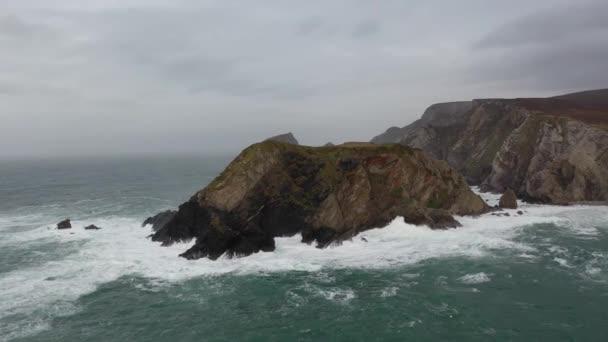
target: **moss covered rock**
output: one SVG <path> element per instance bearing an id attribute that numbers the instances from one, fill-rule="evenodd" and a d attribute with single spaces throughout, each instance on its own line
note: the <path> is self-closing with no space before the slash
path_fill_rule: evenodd
<path id="1" fill-rule="evenodd" d="M 376 145 L 365 143 L 349 143 L 338 146 L 308 147 L 269 141 L 249 146 L 213 181 L 180 207 L 177 213 L 153 234 L 153 240 L 166 244 L 196 238 L 196 244 L 181 256 L 192 259 L 204 257 L 215 259 L 222 255 L 246 255 L 260 251 L 274 250 L 274 237 L 301 234 L 304 242 L 315 243 L 320 247 L 347 239 L 364 230 L 384 226 L 399 216 L 403 216 L 407 222 L 428 225 L 434 228 L 446 228 L 459 226 L 451 215 L 476 215 L 489 210 L 483 200 L 471 191 L 463 177 L 445 162 L 436 160 L 420 150 L 398 145 Z"/>

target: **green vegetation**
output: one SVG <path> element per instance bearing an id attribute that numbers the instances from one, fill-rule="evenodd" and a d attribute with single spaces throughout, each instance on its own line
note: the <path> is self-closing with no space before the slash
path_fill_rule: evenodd
<path id="1" fill-rule="evenodd" d="M 437 192 L 436 192 L 431 196 L 427 202 L 426 206 L 427 208 L 438 209 L 442 209 L 448 202 L 449 204 L 449 197 L 448 192 L 444 189 L 441 190 Z"/>

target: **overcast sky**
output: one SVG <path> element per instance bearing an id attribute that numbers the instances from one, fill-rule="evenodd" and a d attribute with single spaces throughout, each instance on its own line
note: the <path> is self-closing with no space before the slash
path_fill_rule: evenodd
<path id="1" fill-rule="evenodd" d="M 200 153 L 237 151 L 249 144 L 275 134 L 292 131 L 302 143 L 312 145 L 357 140 L 367 141 L 390 126 L 404 126 L 417 118 L 431 103 L 487 97 L 544 96 L 608 86 L 608 1 L 530 0 L 488 1 L 400 0 L 215 1 L 141 0 L 0 0 L 0 153 L 1 157 L 156 153 Z"/>

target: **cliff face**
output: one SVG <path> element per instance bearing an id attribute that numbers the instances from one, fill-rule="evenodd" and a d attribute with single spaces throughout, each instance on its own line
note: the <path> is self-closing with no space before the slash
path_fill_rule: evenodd
<path id="1" fill-rule="evenodd" d="M 426 146 L 439 136 L 443 128 L 461 127 L 465 120 L 465 115 L 472 107 L 472 101 L 465 101 L 463 102 L 455 102 L 435 104 L 428 108 L 420 119 L 409 125 L 401 128 L 395 127 L 391 127 L 384 133 L 373 138 L 370 142 L 378 144 L 401 143 L 404 138 L 416 141 L 416 147 Z M 442 149 L 428 148 L 427 151 L 432 153 L 436 157 L 442 155 Z M 428 147 L 435 147 L 434 145 Z"/>
<path id="2" fill-rule="evenodd" d="M 481 184 L 483 190 L 503 192 L 506 188 L 514 189 L 520 197 L 551 203 L 566 203 L 576 201 L 608 201 L 608 189 L 606 185 L 608 178 L 608 89 L 571 94 L 552 98 L 499 99 L 474 100 L 468 110 L 451 108 L 445 104 L 431 106 L 420 121 L 401 129 L 402 135 L 399 143 L 424 149 L 437 158 L 445 160 L 464 175 L 471 184 Z M 434 106 L 439 106 L 450 115 L 428 115 Z"/>
<path id="3" fill-rule="evenodd" d="M 153 240 L 168 243 L 195 238 L 197 243 L 181 256 L 192 259 L 204 257 L 215 259 L 225 253 L 229 255 L 246 255 L 260 251 L 274 250 L 274 237 L 302 234 L 303 242 L 315 242 L 320 247 L 349 238 L 364 230 L 384 226 L 399 215 L 412 224 L 425 224 L 435 228 L 453 227 L 458 225 L 451 215 L 474 215 L 488 211 L 487 206 L 480 197 L 471 192 L 462 176 L 444 162 L 430 157 L 423 151 L 399 145 L 374 145 L 367 143 L 353 143 L 328 147 L 306 147 L 274 142 L 263 142 L 246 148 L 226 169 L 219 177 L 181 206 L 178 212 L 153 235 Z"/>
<path id="4" fill-rule="evenodd" d="M 608 201 L 608 131 L 569 118 L 546 115 L 532 115 L 527 117 L 523 124 L 510 134 L 494 158 L 491 173 L 483 183 L 483 187 L 491 190 L 509 187 L 516 190 L 521 196 L 540 201 L 561 204 L 580 201 Z"/>

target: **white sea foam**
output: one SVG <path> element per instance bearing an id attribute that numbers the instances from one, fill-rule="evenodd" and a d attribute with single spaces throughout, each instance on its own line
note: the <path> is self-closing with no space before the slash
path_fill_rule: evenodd
<path id="1" fill-rule="evenodd" d="M 559 264 L 564 267 L 570 268 L 571 267 L 566 259 L 562 258 L 561 258 L 556 257 L 552 259 Z"/>
<path id="2" fill-rule="evenodd" d="M 513 250 L 516 255 L 527 255 L 536 251 L 535 247 L 516 240 L 526 225 L 538 223 L 554 223 L 565 226 L 573 222 L 583 222 L 584 227 L 591 227 L 598 219 L 608 221 L 608 210 L 603 207 L 571 207 L 521 205 L 524 215 L 518 215 L 516 210 L 507 211 L 511 216 L 494 216 L 487 214 L 477 218 L 459 217 L 462 228 L 443 231 L 436 231 L 406 224 L 400 217 L 384 228 L 365 232 L 366 241 L 357 237 L 340 245 L 321 250 L 310 245 L 302 244 L 299 236 L 276 239 L 276 251 L 269 253 L 260 253 L 244 258 L 188 261 L 177 256 L 191 245 L 179 244 L 164 248 L 146 238 L 150 232 L 148 228 L 141 228 L 137 220 L 113 217 L 83 222 L 73 221 L 74 228 L 69 230 L 47 229 L 47 225 L 33 230 L 4 234 L 2 244 L 20 244 L 42 240 L 56 242 L 59 249 L 64 243 L 78 241 L 82 244 L 70 245 L 76 249 L 61 260 L 42 262 L 37 266 L 19 269 L 0 275 L 0 318 L 14 314 L 29 314 L 42 307 L 53 311 L 53 315 L 73 312 L 74 308 L 57 306 L 57 303 L 71 303 L 81 296 L 93 291 L 101 284 L 115 280 L 124 275 L 139 275 L 153 280 L 158 284 L 177 282 L 196 277 L 230 273 L 242 274 L 287 271 L 318 271 L 342 268 L 384 268 L 417 263 L 428 259 L 459 256 L 476 258 L 490 255 L 497 250 Z M 350 301 L 355 293 L 330 291 L 324 294 L 329 299 Z M 15 217 L 0 217 L 0 227 L 20 221 Z M 91 223 L 103 228 L 98 231 L 86 231 L 82 227 Z M 26 216 L 29 222 L 41 217 Z M 589 269 L 589 273 L 596 274 L 595 265 Z M 334 279 L 325 273 L 329 284 Z"/>
<path id="3" fill-rule="evenodd" d="M 491 278 L 485 273 L 483 272 L 479 272 L 481 273 L 469 274 L 468 274 L 459 278 L 460 281 L 465 284 L 478 284 L 487 282 L 491 281 Z"/>
<path id="4" fill-rule="evenodd" d="M 319 289 L 318 292 L 321 296 L 328 300 L 344 304 L 346 304 L 356 297 L 355 292 L 351 289 L 331 288 L 333 289 Z"/>
<path id="5" fill-rule="evenodd" d="M 398 287 L 390 287 L 383 289 L 380 294 L 380 297 L 386 298 L 387 297 L 392 297 L 396 296 L 398 289 Z"/>

